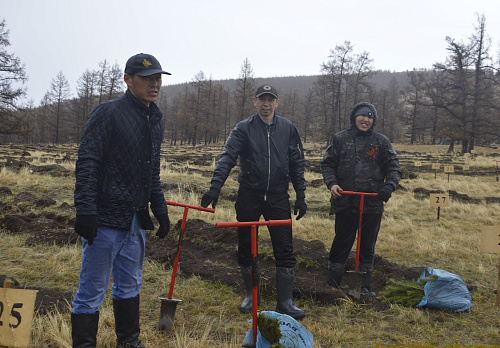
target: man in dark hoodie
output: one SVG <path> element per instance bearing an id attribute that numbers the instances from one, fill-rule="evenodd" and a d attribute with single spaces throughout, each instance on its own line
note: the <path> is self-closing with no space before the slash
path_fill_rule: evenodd
<path id="1" fill-rule="evenodd" d="M 371 103 L 362 102 L 355 105 L 350 114 L 350 128 L 334 135 L 332 142 L 327 149 L 321 164 L 324 181 L 331 193 L 331 214 L 335 213 L 335 234 L 329 255 L 327 282 L 332 286 L 338 288 L 344 274 L 345 264 L 355 240 L 359 224 L 359 215 L 360 195 L 342 195 L 342 190 L 361 192 L 377 192 L 377 197 L 365 196 L 362 223 L 362 236 L 361 240 L 358 271 L 365 272 L 362 280 L 361 295 L 368 296 L 377 296 L 374 292 L 370 291 L 376 242 L 384 209 L 383 202 L 387 202 L 396 188 L 401 176 L 399 161 L 396 153 L 387 137 L 373 130 L 377 120 L 377 111 Z"/>

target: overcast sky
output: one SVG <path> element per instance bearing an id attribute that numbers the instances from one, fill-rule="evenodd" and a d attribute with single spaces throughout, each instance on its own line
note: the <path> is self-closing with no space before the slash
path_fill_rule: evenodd
<path id="1" fill-rule="evenodd" d="M 315 75 L 320 73 L 320 64 L 327 61 L 331 50 L 347 41 L 354 45 L 354 53 L 369 52 L 376 70 L 404 71 L 419 68 L 431 68 L 433 63 L 443 62 L 447 54 L 445 36 L 465 41 L 473 34 L 477 13 L 486 16 L 486 31 L 492 40 L 491 54 L 497 57 L 499 52 L 500 28 L 500 0 L 420 0 L 416 1 L 400 0 L 279 0 L 267 1 L 217 0 L 153 0 L 147 1 L 114 0 L 0 0 L 0 19 L 5 19 L 11 45 L 6 50 L 16 55 L 26 65 L 28 96 L 37 106 L 53 80 L 61 70 L 69 81 L 72 93 L 76 96 L 76 82 L 86 69 L 97 70 L 99 62 L 118 63 L 123 69 L 127 58 L 139 52 L 152 53 L 172 76 L 164 76 L 163 85 L 190 82 L 199 71 L 215 80 L 237 78 L 244 60 L 248 58 L 256 77 Z"/>

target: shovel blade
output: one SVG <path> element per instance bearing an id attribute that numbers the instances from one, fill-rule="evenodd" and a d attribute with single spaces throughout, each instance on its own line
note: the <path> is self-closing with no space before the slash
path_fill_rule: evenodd
<path id="1" fill-rule="evenodd" d="M 361 296 L 361 289 L 363 275 L 367 272 L 353 271 L 348 271 L 346 272 L 347 290 L 347 294 L 352 297 L 359 300 Z"/>
<path id="2" fill-rule="evenodd" d="M 161 303 L 160 317 L 159 319 L 158 330 L 168 333 L 170 332 L 173 326 L 174 319 L 177 306 L 182 300 L 165 298 L 160 297 Z"/>

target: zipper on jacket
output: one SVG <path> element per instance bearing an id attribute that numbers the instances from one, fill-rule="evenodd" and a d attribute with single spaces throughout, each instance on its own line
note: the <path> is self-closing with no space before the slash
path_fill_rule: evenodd
<path id="1" fill-rule="evenodd" d="M 297 144 L 297 149 L 299 153 L 299 158 L 302 158 L 303 157 L 302 152 L 300 148 L 300 144 Z"/>
<path id="2" fill-rule="evenodd" d="M 270 184 L 271 166 L 271 155 L 270 136 L 270 128 L 268 125 L 267 129 L 268 147 L 268 175 L 267 186 L 266 191 L 264 197 L 264 201 L 268 200 L 267 199 L 267 193 L 269 189 Z"/>
<path id="3" fill-rule="evenodd" d="M 150 185 L 149 177 L 145 175 L 144 171 L 148 169 L 151 171 L 152 169 L 152 156 L 153 152 L 150 115 L 146 113 L 146 130 L 142 137 L 143 147 L 141 161 L 140 177 L 139 180 L 137 196 L 136 210 L 141 210 L 141 203 L 146 200 L 149 195 Z M 150 152 L 148 157 L 143 155 L 148 153 L 147 148 L 149 147 Z"/>

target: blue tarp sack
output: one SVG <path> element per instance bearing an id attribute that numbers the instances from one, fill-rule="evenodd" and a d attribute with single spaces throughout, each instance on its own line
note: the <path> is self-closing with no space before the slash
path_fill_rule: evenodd
<path id="1" fill-rule="evenodd" d="M 434 275 L 438 276 L 436 280 L 427 282 L 424 287 L 424 296 L 421 301 L 416 307 L 423 307 L 439 309 L 445 309 L 456 312 L 470 312 L 473 308 L 471 295 L 462 279 L 458 275 L 439 269 L 432 269 L 430 266 L 420 277 L 421 279 L 430 277 Z"/>
<path id="2" fill-rule="evenodd" d="M 280 327 L 282 336 L 279 342 L 284 348 L 313 348 L 313 335 L 292 317 L 288 315 L 279 313 L 272 311 L 263 311 L 259 313 L 265 316 L 266 318 L 276 320 L 280 323 Z M 271 348 L 271 342 L 261 335 L 257 327 L 256 348 Z M 244 343 L 253 343 L 253 326 L 247 333 L 244 340 Z"/>

